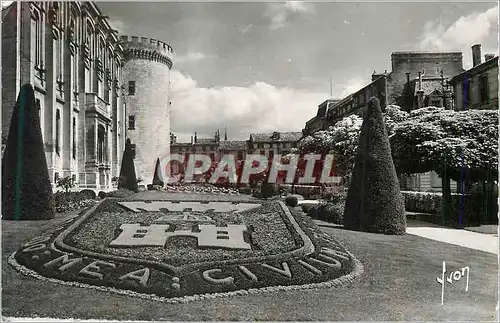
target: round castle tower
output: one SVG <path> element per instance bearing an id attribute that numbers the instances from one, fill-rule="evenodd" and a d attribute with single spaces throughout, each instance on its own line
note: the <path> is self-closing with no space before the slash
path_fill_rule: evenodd
<path id="1" fill-rule="evenodd" d="M 166 157 L 170 152 L 170 72 L 172 65 L 173 50 L 169 45 L 161 41 L 145 37 L 129 36 L 120 36 L 120 42 L 124 50 L 125 64 L 123 70 L 123 76 L 126 106 L 125 111 L 125 124 L 127 137 L 135 148 L 135 157 L 134 161 L 137 178 L 143 180 L 140 185 L 152 184 L 157 158 Z"/>

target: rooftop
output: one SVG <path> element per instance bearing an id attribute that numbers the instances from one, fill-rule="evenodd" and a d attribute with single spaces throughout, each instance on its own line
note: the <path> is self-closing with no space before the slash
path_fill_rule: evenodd
<path id="1" fill-rule="evenodd" d="M 301 139 L 303 135 L 302 132 L 269 132 L 267 133 L 253 133 L 250 135 L 252 140 L 255 142 L 295 142 Z"/>
<path id="2" fill-rule="evenodd" d="M 463 79 L 467 76 L 472 76 L 485 70 L 492 69 L 490 68 L 498 67 L 498 62 L 499 56 L 495 56 L 495 57 L 490 59 L 467 70 L 453 77 L 450 81 L 452 84 L 457 82 Z"/>
<path id="3" fill-rule="evenodd" d="M 243 150 L 247 148 L 247 141 L 221 141 L 219 145 L 220 149 L 225 150 Z"/>

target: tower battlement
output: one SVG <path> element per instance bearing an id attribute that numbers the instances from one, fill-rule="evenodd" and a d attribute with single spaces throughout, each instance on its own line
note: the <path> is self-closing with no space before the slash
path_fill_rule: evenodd
<path id="1" fill-rule="evenodd" d="M 126 60 L 135 58 L 135 59 L 139 58 L 159 61 L 166 64 L 170 67 L 172 66 L 173 52 L 173 48 L 168 44 L 162 41 L 155 39 L 146 37 L 123 35 L 120 38 L 120 43 L 123 47 Z"/>

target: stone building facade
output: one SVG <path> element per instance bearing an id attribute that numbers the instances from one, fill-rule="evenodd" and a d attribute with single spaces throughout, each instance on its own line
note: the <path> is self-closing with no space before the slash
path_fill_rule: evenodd
<path id="1" fill-rule="evenodd" d="M 383 111 L 386 105 L 393 104 L 400 106 L 403 110 L 408 111 L 428 106 L 444 107 L 451 110 L 454 106 L 453 95 L 453 89 L 449 84 L 449 80 L 456 75 L 464 72 L 462 60 L 463 56 L 461 52 L 396 52 L 391 54 L 392 72 L 372 73 L 372 82 L 359 90 L 337 102 L 329 107 L 325 117 L 320 117 L 321 104 L 318 110 L 318 115 L 307 122 L 303 132 L 305 136 L 309 135 L 319 130 L 324 130 L 346 117 L 353 114 L 363 115 L 364 109 L 369 99 L 373 96 L 378 97 Z M 401 189 L 425 191 L 441 191 L 441 180 L 435 172 L 428 173 L 411 175 L 401 179 Z M 452 188 L 456 187 L 456 183 L 452 182 Z"/>
<path id="2" fill-rule="evenodd" d="M 2 137 L 6 136 L 9 130 L 11 116 L 20 87 L 26 83 L 31 83 L 35 90 L 36 103 L 40 112 L 42 132 L 49 172 L 53 185 L 59 178 L 71 176 L 80 188 L 89 188 L 97 190 L 106 190 L 110 188 L 111 178 L 119 173 L 119 163 L 124 146 L 125 136 L 123 106 L 121 91 L 122 66 L 123 54 L 116 33 L 93 2 L 14 2 L 2 11 L 3 20 L 2 33 Z"/>
<path id="3" fill-rule="evenodd" d="M 472 47 L 473 67 L 466 71 L 457 75 L 449 81 L 454 90 L 454 106 L 455 110 L 478 109 L 498 109 L 498 88 L 499 90 L 498 75 L 499 71 L 498 66 L 498 57 L 490 54 L 486 54 L 484 63 L 481 60 L 481 45 L 477 44 Z"/>
<path id="4" fill-rule="evenodd" d="M 258 154 L 263 155 L 271 159 L 276 155 L 285 155 L 291 153 L 293 148 L 297 148 L 297 143 L 303 136 L 302 132 L 273 132 L 269 133 L 251 133 L 248 143 L 248 154 Z"/>
<path id="5" fill-rule="evenodd" d="M 452 90 L 448 85 L 448 80 L 454 76 L 463 72 L 462 52 L 396 52 L 391 54 L 392 72 L 378 73 L 374 72 L 371 77 L 372 82 L 359 90 L 330 105 L 325 118 L 320 115 L 321 105 L 318 109 L 318 115 L 307 122 L 303 132 L 305 136 L 320 130 L 324 130 L 343 118 L 352 114 L 362 115 L 365 107 L 370 97 L 374 96 L 379 99 L 383 110 L 386 105 L 393 104 L 398 105 L 404 110 L 409 111 L 427 106 L 436 105 L 446 107 L 451 109 L 453 104 Z"/>
<path id="6" fill-rule="evenodd" d="M 39 107 L 43 140 L 49 172 L 54 189 L 59 178 L 70 177 L 75 181 L 77 190 L 85 188 L 107 191 L 112 189 L 112 178 L 119 175 L 126 138 L 130 135 L 133 143 L 138 147 L 136 161 L 137 175 L 145 180 L 152 180 L 155 160 L 169 150 L 169 125 L 170 105 L 168 99 L 169 77 L 172 49 L 165 43 L 146 38 L 119 36 L 94 2 L 71 1 L 65 2 L 17 1 L 2 9 L 2 147 L 8 133 L 13 109 L 21 86 L 27 83 L 34 85 L 36 103 Z M 140 132 L 126 129 L 130 126 L 130 115 L 135 115 Z M 130 95 L 130 81 L 135 81 L 137 94 Z"/>
<path id="7" fill-rule="evenodd" d="M 137 177 L 143 180 L 142 185 L 152 184 L 157 159 L 168 155 L 170 151 L 170 126 L 171 104 L 169 99 L 170 95 L 170 71 L 172 67 L 172 60 L 173 50 L 169 45 L 161 41 L 144 37 L 128 36 L 120 36 L 120 43 L 123 48 L 124 59 L 123 78 L 125 89 L 127 128 L 127 136 L 131 141 L 135 156 L 134 160 Z"/>

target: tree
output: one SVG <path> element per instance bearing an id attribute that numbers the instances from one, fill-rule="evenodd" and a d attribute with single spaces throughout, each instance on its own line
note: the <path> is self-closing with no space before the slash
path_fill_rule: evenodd
<path id="1" fill-rule="evenodd" d="M 405 234 L 406 228 L 406 222 L 404 202 L 392 157 L 387 131 L 378 99 L 372 97 L 369 102 L 366 109 L 359 139 L 359 147 L 355 159 L 355 164 L 348 192 L 344 214 L 344 226 L 349 229 L 355 230 L 389 234 Z"/>
<path id="2" fill-rule="evenodd" d="M 54 218 L 55 212 L 55 204 L 47 164 L 41 131 L 39 113 L 35 103 L 34 88 L 29 84 L 25 84 L 21 88 L 12 116 L 7 142 L 2 161 L 2 218 L 10 220 L 46 220 Z"/>
<path id="3" fill-rule="evenodd" d="M 164 181 L 163 183 L 161 169 L 160 159 L 158 158 L 156 162 L 155 169 L 155 171 L 152 182 L 152 185 L 164 186 Z"/>
<path id="4" fill-rule="evenodd" d="M 130 190 L 136 192 L 138 191 L 138 185 L 133 158 L 132 148 L 130 139 L 126 140 L 125 148 L 122 160 L 121 168 L 120 173 L 120 181 L 118 185 L 119 190 L 121 188 Z"/>
<path id="5" fill-rule="evenodd" d="M 449 219 L 451 212 L 451 179 L 462 183 L 466 177 L 471 181 L 477 181 L 488 182 L 491 186 L 493 182 L 492 178 L 498 178 L 498 110 L 472 110 L 460 111 L 444 110 L 443 108 L 429 107 L 412 111 L 407 119 L 395 126 L 394 134 L 391 138 L 391 144 L 395 165 L 401 173 L 421 173 L 434 170 L 442 179 L 443 205 L 443 220 Z"/>
<path id="6" fill-rule="evenodd" d="M 362 119 L 356 115 L 351 115 L 339 121 L 325 130 L 316 132 L 306 137 L 299 142 L 299 149 L 302 154 L 310 153 L 323 154 L 321 155 L 333 154 L 335 158 L 334 162 L 336 173 L 348 178 L 354 166 L 354 158 L 358 144 L 358 139 L 362 123 Z"/>
<path id="7" fill-rule="evenodd" d="M 58 180 L 56 184 L 57 187 L 62 187 L 65 191 L 65 193 L 69 193 L 70 189 L 74 187 L 75 185 L 75 184 L 71 176 L 67 176 Z"/>

